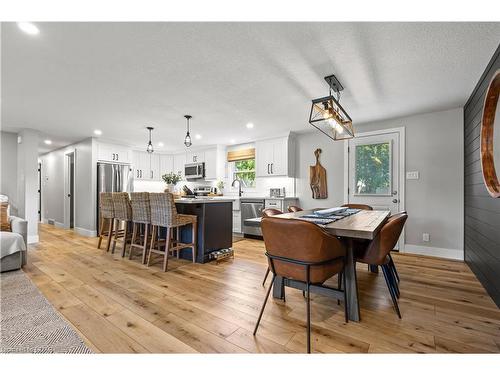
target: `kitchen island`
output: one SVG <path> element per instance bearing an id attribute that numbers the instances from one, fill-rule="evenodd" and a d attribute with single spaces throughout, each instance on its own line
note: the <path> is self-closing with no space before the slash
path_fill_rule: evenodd
<path id="1" fill-rule="evenodd" d="M 197 218 L 197 250 L 196 263 L 204 263 L 210 260 L 210 253 L 217 250 L 232 248 L 232 210 L 233 200 L 222 198 L 183 198 L 175 200 L 177 210 L 179 214 L 195 215 Z M 181 241 L 185 243 L 190 243 L 192 239 L 192 228 L 189 226 L 181 229 Z M 180 258 L 192 260 L 191 250 L 187 248 L 180 251 Z"/>

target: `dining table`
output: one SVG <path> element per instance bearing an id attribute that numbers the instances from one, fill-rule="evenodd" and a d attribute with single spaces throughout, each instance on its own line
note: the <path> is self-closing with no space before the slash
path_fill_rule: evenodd
<path id="1" fill-rule="evenodd" d="M 359 240 L 373 240 L 378 233 L 390 214 L 390 211 L 374 210 L 361 210 L 351 215 L 344 217 L 321 227 L 330 234 L 340 238 L 346 245 L 345 283 L 344 287 L 347 292 L 347 308 L 349 320 L 356 321 L 360 321 L 360 313 L 358 293 L 356 273 L 356 264 L 354 256 L 354 241 Z M 276 276 L 273 287 L 273 297 L 282 299 L 284 296 L 284 287 L 294 280 L 289 280 Z M 320 209 L 312 209 L 289 213 L 272 216 L 274 217 L 293 220 L 305 215 L 311 215 Z M 316 289 L 321 290 L 319 285 Z"/>

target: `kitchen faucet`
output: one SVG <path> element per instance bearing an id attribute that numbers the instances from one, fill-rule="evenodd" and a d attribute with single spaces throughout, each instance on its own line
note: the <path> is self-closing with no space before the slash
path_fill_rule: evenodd
<path id="1" fill-rule="evenodd" d="M 240 198 L 242 195 L 241 180 L 237 179 L 234 179 L 231 186 L 234 187 L 236 182 L 238 182 L 238 192 Z"/>

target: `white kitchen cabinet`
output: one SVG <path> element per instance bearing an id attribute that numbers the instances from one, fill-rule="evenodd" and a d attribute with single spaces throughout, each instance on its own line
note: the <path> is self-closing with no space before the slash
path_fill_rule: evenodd
<path id="1" fill-rule="evenodd" d="M 205 180 L 213 180 L 217 179 L 217 150 L 218 149 L 214 148 L 212 149 L 208 149 L 204 151 L 205 173 Z"/>
<path id="2" fill-rule="evenodd" d="M 170 173 L 174 171 L 174 160 L 173 155 L 160 154 L 159 157 L 159 179 L 160 181 L 162 177 L 165 173 L 166 174 Z"/>
<path id="3" fill-rule="evenodd" d="M 118 145 L 98 142 L 97 145 L 97 155 L 99 161 L 103 161 L 119 163 L 130 163 L 129 153 L 129 149 L 127 147 Z"/>
<path id="4" fill-rule="evenodd" d="M 184 177 L 184 169 L 186 162 L 186 153 L 181 153 L 173 155 L 173 168 L 174 166 L 173 172 L 181 174 L 182 177 Z"/>
<path id="5" fill-rule="evenodd" d="M 294 139 L 290 136 L 260 141 L 256 142 L 256 171 L 257 177 L 285 176 L 294 177 L 294 161 L 295 155 L 294 150 L 295 146 Z"/>
<path id="6" fill-rule="evenodd" d="M 159 171 L 159 154 L 150 154 L 146 152 L 137 151 L 133 151 L 133 166 L 134 178 L 138 180 L 160 180 Z"/>
<path id="7" fill-rule="evenodd" d="M 157 181 L 159 181 L 161 177 L 160 176 L 160 155 L 158 154 L 152 153 L 154 154 L 149 154 L 150 158 L 150 180 Z"/>
<path id="8" fill-rule="evenodd" d="M 205 162 L 205 152 L 203 151 L 196 151 L 192 152 L 187 152 L 186 155 L 186 162 L 187 164 L 194 163 L 198 163 Z"/>

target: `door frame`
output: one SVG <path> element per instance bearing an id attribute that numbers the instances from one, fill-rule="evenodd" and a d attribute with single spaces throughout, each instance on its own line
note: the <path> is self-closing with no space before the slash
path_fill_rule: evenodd
<path id="1" fill-rule="evenodd" d="M 405 184 L 406 166 L 405 151 L 406 145 L 405 128 L 403 125 L 402 127 L 390 128 L 378 130 L 359 133 L 356 134 L 356 138 L 379 135 L 394 133 L 399 133 L 399 205 L 401 211 L 405 211 Z M 349 183 L 349 139 L 344 144 L 344 202 L 349 203 L 349 195 L 348 191 Z M 399 252 L 404 253 L 405 251 L 405 230 L 403 230 L 399 242 Z"/>
<path id="2" fill-rule="evenodd" d="M 77 157 L 76 148 L 64 151 L 64 203 L 64 221 L 63 221 L 65 229 L 70 229 L 70 206 L 67 197 L 69 193 L 70 186 L 69 177 L 69 156 L 73 153 L 73 161 L 74 165 L 73 172 L 73 197 L 72 195 L 73 203 L 73 230 L 76 226 L 76 179 Z"/>

